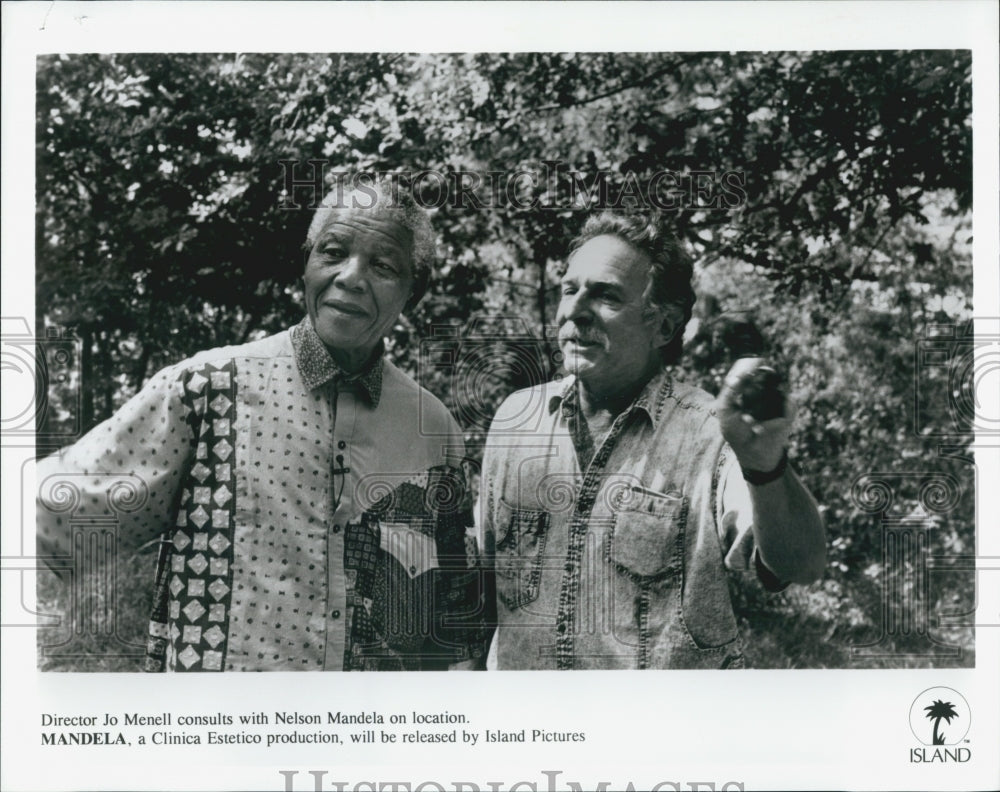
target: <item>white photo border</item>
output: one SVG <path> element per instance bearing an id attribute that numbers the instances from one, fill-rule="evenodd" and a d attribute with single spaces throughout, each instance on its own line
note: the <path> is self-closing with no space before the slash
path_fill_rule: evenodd
<path id="1" fill-rule="evenodd" d="M 986 789 L 1000 786 L 1000 623 L 1000 490 L 984 485 L 977 494 L 979 613 L 994 620 L 977 627 L 974 669 L 703 672 L 420 674 L 418 686 L 406 675 L 283 674 L 243 675 L 40 674 L 37 670 L 33 629 L 3 628 L 2 788 L 6 789 L 312 789 L 318 777 L 324 788 L 391 789 L 393 781 L 425 788 L 512 789 L 592 788 L 606 780 L 610 788 L 715 789 Z M 1000 317 L 998 167 L 998 16 L 993 2 L 629 3 L 3 3 L 2 316 L 33 315 L 35 56 L 53 52 L 388 51 L 639 51 L 877 49 L 970 49 L 973 54 L 975 316 Z M 265 751 L 250 745 L 186 748 L 46 747 L 39 744 L 40 713 L 130 711 L 205 713 L 233 711 L 461 712 L 478 728 L 587 731 L 587 742 L 486 747 L 473 753 L 460 747 L 284 746 Z M 910 763 L 909 706 L 920 692 L 939 685 L 959 690 L 972 708 L 973 760 L 965 764 L 922 765 Z M 24 459 L 4 448 L 2 525 L 4 568 L 16 556 L 23 517 L 15 470 Z M 1000 442 L 985 440 L 976 447 L 979 483 L 1000 480 Z M 31 598 L 32 585 L 5 573 L 3 598 Z"/>

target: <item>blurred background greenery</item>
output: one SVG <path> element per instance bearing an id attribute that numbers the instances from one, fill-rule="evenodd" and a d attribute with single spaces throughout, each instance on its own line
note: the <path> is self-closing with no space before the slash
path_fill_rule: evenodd
<path id="1" fill-rule="evenodd" d="M 237 54 L 44 56 L 37 60 L 36 335 L 63 328 L 79 350 L 65 378 L 50 382 L 47 409 L 39 413 L 39 437 L 64 438 L 109 416 L 158 369 L 203 349 L 254 339 L 295 324 L 301 316 L 301 252 L 313 190 L 305 183 L 286 191 L 286 160 L 299 160 L 295 178 L 308 180 L 307 159 L 323 160 L 329 177 L 336 172 L 551 172 L 554 179 L 519 181 L 522 206 L 442 206 L 432 211 L 440 254 L 436 279 L 426 299 L 394 328 L 387 348 L 395 361 L 446 402 L 466 431 L 470 455 L 477 460 L 492 411 L 509 393 L 558 373 L 552 333 L 559 267 L 587 212 L 572 205 L 571 190 L 591 189 L 624 208 L 662 172 L 737 174 L 745 202 L 713 209 L 697 201 L 669 212 L 695 259 L 698 300 L 677 374 L 714 392 L 732 357 L 728 336 L 740 321 L 757 326 L 800 407 L 791 453 L 827 520 L 831 562 L 823 581 L 766 598 L 744 580 L 732 581 L 752 667 L 968 666 L 974 664 L 974 529 L 970 341 L 961 334 L 972 314 L 970 53 L 938 51 L 602 54 Z M 39 631 L 40 667 L 55 670 L 138 670 L 140 659 L 120 643 L 142 644 L 156 553 L 123 539 L 114 578 L 70 587 L 47 573 L 39 579 L 40 610 L 64 617 Z M 928 553 L 883 563 L 884 517 L 925 526 Z M 892 506 L 882 512 L 866 507 L 863 477 L 892 481 Z M 928 508 L 927 484 L 944 476 L 959 494 L 942 508 Z M 922 629 L 890 620 L 907 608 L 924 611 L 933 643 Z M 73 613 L 102 614 L 69 643 Z M 433 202 L 437 182 L 424 180 L 425 199 Z M 878 652 L 854 652 L 851 648 L 878 642 Z"/>

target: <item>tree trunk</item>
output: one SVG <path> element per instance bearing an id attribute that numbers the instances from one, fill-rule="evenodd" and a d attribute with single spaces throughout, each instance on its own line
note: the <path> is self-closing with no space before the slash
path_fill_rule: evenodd
<path id="1" fill-rule="evenodd" d="M 80 348 L 81 352 L 80 369 L 80 424 L 82 432 L 88 431 L 95 425 L 93 391 L 94 379 L 92 345 L 93 341 L 93 334 L 86 325 L 80 325 L 78 329 L 80 336 Z"/>

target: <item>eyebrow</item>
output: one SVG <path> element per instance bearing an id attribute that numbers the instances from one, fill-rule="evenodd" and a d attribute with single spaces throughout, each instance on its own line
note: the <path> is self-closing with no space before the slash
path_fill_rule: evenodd
<path id="1" fill-rule="evenodd" d="M 584 286 L 589 292 L 614 292 L 619 294 L 623 293 L 625 289 L 620 283 L 609 281 L 588 281 Z M 578 286 L 582 285 L 577 277 L 569 276 L 565 276 L 560 280 L 560 285 L 572 284 Z"/>
<path id="2" fill-rule="evenodd" d="M 369 235 L 367 242 L 368 247 L 374 254 L 391 258 L 405 258 L 406 253 L 401 244 L 391 237 L 381 234 Z M 336 224 L 332 224 L 321 233 L 315 245 L 320 248 L 333 242 L 348 245 L 352 244 L 359 233 L 357 229 L 340 227 Z"/>
<path id="3" fill-rule="evenodd" d="M 349 237 L 349 235 L 337 230 L 335 226 L 330 226 L 322 231 L 317 241 L 317 245 L 322 245 L 332 241 L 345 242 Z"/>
<path id="4" fill-rule="evenodd" d="M 405 258 L 406 253 L 405 248 L 397 241 L 390 239 L 384 239 L 380 237 L 375 239 L 370 246 L 373 252 L 381 255 L 404 256 Z"/>

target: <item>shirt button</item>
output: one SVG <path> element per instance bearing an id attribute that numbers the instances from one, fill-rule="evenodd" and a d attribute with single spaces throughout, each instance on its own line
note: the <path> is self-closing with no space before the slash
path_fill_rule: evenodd
<path id="1" fill-rule="evenodd" d="M 556 627 L 557 632 L 561 634 L 565 633 L 566 629 L 566 625 L 563 623 L 559 623 Z"/>
<path id="2" fill-rule="evenodd" d="M 416 574 L 417 570 L 415 566 L 410 566 L 409 569 L 410 574 L 412 575 Z"/>
<path id="3" fill-rule="evenodd" d="M 337 445 L 338 449 L 342 450 L 346 448 L 346 442 L 341 440 L 340 442 L 339 440 Z"/>
<path id="4" fill-rule="evenodd" d="M 332 618 L 336 618 L 335 619 L 340 617 L 340 611 L 338 610 L 333 610 L 331 614 Z"/>
<path id="5" fill-rule="evenodd" d="M 338 524 L 334 524 L 332 527 L 332 532 L 335 534 L 339 533 L 342 527 Z"/>
<path id="6" fill-rule="evenodd" d="M 575 564 L 572 562 L 567 562 L 565 565 L 565 571 L 568 572 L 572 573 L 575 569 Z"/>

